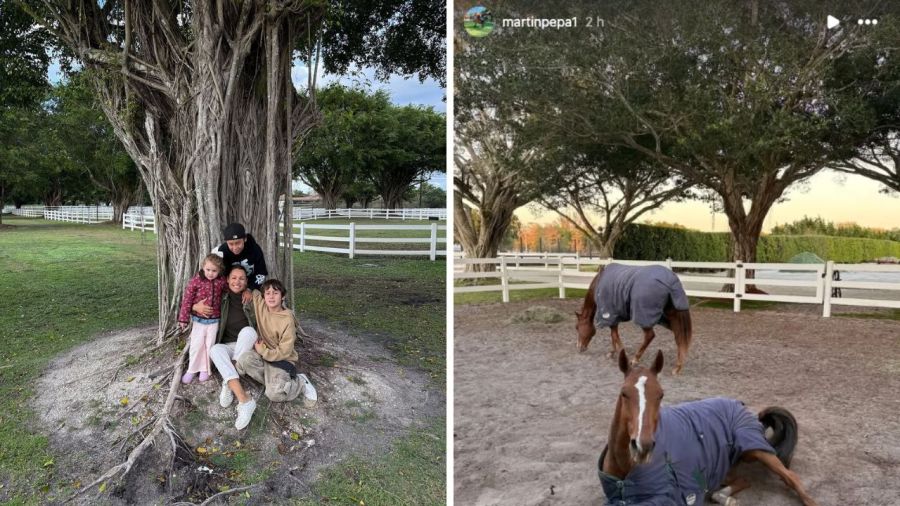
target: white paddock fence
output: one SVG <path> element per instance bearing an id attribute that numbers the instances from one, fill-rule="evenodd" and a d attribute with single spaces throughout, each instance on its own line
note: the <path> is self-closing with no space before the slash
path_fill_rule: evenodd
<path id="1" fill-rule="evenodd" d="M 311 224 L 302 222 L 293 224 L 293 249 L 301 251 L 313 251 L 346 254 L 352 259 L 357 255 L 412 256 L 427 256 L 433 261 L 437 256 L 446 255 L 445 247 L 446 241 L 446 225 L 431 224 L 427 225 L 362 225 L 353 223 L 342 225 Z M 372 249 L 360 248 L 359 244 L 400 244 L 414 247 L 405 249 Z M 378 232 L 402 232 L 412 237 L 386 237 Z M 327 233 L 336 231 L 339 235 L 322 235 L 320 231 Z M 324 246 L 320 243 L 336 243 L 341 246 Z"/>
<path id="2" fill-rule="evenodd" d="M 447 208 L 421 208 L 399 209 L 354 209 L 350 208 L 340 209 L 308 208 L 293 208 L 293 219 L 300 220 L 341 218 L 353 219 L 357 218 L 378 219 L 423 220 L 434 219 L 447 220 Z"/>
<path id="3" fill-rule="evenodd" d="M 815 304 L 823 305 L 823 316 L 831 317 L 831 307 L 837 305 L 888 308 L 900 308 L 900 265 L 849 264 L 830 262 L 819 264 L 720 262 L 636 261 L 565 257 L 505 257 L 484 259 L 455 258 L 454 280 L 499 279 L 498 284 L 467 286 L 454 286 L 454 293 L 464 293 L 500 291 L 503 302 L 509 302 L 509 291 L 554 288 L 558 289 L 559 297 L 564 299 L 567 288 L 587 289 L 596 272 L 596 268 L 582 272 L 581 266 L 606 265 L 613 262 L 629 265 L 661 265 L 687 272 L 676 273 L 690 296 L 729 299 L 733 300 L 733 310 L 738 313 L 744 300 L 770 301 Z M 788 289 L 768 294 L 746 293 L 750 284 L 769 287 L 782 287 Z M 467 265 L 494 265 L 496 270 L 485 272 L 465 272 Z M 841 292 L 847 288 L 861 295 L 852 297 L 842 297 Z M 844 280 L 833 280 L 835 272 L 843 276 Z M 753 270 L 755 277 L 747 279 L 747 271 Z M 722 291 L 722 286 L 730 286 L 732 291 Z"/>
<path id="4" fill-rule="evenodd" d="M 62 221 L 76 223 L 94 224 L 113 220 L 113 208 L 109 206 L 72 206 L 58 206 L 54 207 L 44 206 L 24 206 L 20 208 L 11 210 L 12 214 L 24 217 L 41 218 L 54 221 Z M 152 214 L 152 208 L 148 207 L 133 206 L 128 209 L 127 213 L 136 214 Z"/>
<path id="5" fill-rule="evenodd" d="M 157 232 L 156 228 L 155 217 L 152 212 L 150 214 L 142 213 L 127 213 L 123 214 L 122 229 L 149 231 Z"/>

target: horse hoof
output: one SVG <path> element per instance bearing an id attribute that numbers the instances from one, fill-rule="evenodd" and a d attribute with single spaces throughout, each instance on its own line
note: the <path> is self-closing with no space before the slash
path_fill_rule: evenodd
<path id="1" fill-rule="evenodd" d="M 607 355 L 607 358 L 612 359 L 614 359 L 617 355 L 618 354 L 614 351 L 610 351 Z"/>
<path id="2" fill-rule="evenodd" d="M 681 367 L 676 367 L 672 372 L 673 376 L 677 376 L 680 375 L 681 371 Z"/>

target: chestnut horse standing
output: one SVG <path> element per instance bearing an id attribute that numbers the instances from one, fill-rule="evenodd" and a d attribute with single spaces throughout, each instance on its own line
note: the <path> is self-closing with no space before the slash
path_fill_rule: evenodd
<path id="1" fill-rule="evenodd" d="M 608 442 L 598 462 L 600 478 L 609 504 L 674 504 L 703 505 L 708 492 L 721 504 L 737 504 L 730 496 L 750 486 L 748 480 L 736 477 L 735 466 L 740 462 L 760 461 L 799 495 L 805 506 L 815 506 L 816 502 L 806 492 L 798 476 L 788 468 L 797 439 L 797 424 L 793 416 L 783 408 L 767 408 L 755 416 L 739 401 L 725 398 L 709 399 L 661 408 L 663 390 L 656 377 L 663 368 L 663 353 L 658 351 L 652 368 L 632 367 L 623 349 L 618 356 L 619 367 L 625 376 L 610 429 Z M 774 431 L 771 441 L 766 439 L 765 431 L 770 428 Z"/>
<path id="2" fill-rule="evenodd" d="M 589 286 L 581 311 L 577 312 L 578 350 L 584 352 L 596 332 L 595 323 L 600 322 L 602 326 L 610 326 L 611 350 L 608 356 L 613 359 L 624 347 L 619 335 L 618 322 L 635 319 L 635 323 L 641 326 L 644 334 L 643 342 L 631 362 L 637 364 L 651 342 L 655 338 L 654 325 L 659 323 L 673 332 L 678 350 L 676 364 L 672 374 L 678 375 L 681 371 L 692 339 L 692 322 L 686 295 L 676 275 L 666 267 L 655 265 L 640 267 L 632 267 L 614 263 L 605 267 L 601 266 Z M 618 299 L 614 301 L 597 300 L 598 293 L 608 294 Z M 604 308 L 602 314 L 597 315 L 598 303 Z"/>

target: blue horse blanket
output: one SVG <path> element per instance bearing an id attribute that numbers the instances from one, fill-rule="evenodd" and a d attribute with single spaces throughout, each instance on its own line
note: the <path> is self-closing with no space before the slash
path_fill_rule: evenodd
<path id="1" fill-rule="evenodd" d="M 704 504 L 706 492 L 717 490 L 731 467 L 737 463 L 743 453 L 750 450 L 761 450 L 775 454 L 774 447 L 765 439 L 763 424 L 740 401 L 726 398 L 713 398 L 661 408 L 655 439 L 655 444 L 649 463 L 635 466 L 623 480 L 602 471 L 606 448 L 599 459 L 599 476 L 609 505 L 629 505 L 662 506 L 675 505 L 698 506 Z"/>
<path id="2" fill-rule="evenodd" d="M 669 323 L 665 317 L 664 310 L 670 299 L 675 309 L 688 310 L 690 306 L 687 296 L 678 277 L 669 269 L 661 265 L 641 266 L 629 266 L 613 263 L 604 268 L 595 287 L 595 302 L 597 307 L 594 320 L 596 327 L 612 327 L 624 321 L 633 321 L 642 328 L 650 328 L 659 323 L 669 328 Z"/>

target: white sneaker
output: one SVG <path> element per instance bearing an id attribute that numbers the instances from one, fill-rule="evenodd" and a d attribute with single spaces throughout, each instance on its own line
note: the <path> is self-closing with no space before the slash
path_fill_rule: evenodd
<path id="1" fill-rule="evenodd" d="M 234 399 L 234 395 L 229 387 L 227 382 L 223 382 L 219 397 L 220 406 L 224 408 L 229 407 L 232 403 Z"/>
<path id="2" fill-rule="evenodd" d="M 302 388 L 302 392 L 304 396 L 304 406 L 308 408 L 314 407 L 317 401 L 317 393 L 312 383 L 305 374 L 300 374 L 298 375 L 304 383 Z"/>
<path id="3" fill-rule="evenodd" d="M 237 416 L 235 424 L 235 428 L 239 430 L 244 429 L 249 424 L 257 405 L 255 400 L 251 399 L 245 403 L 239 403 L 237 407 Z"/>

